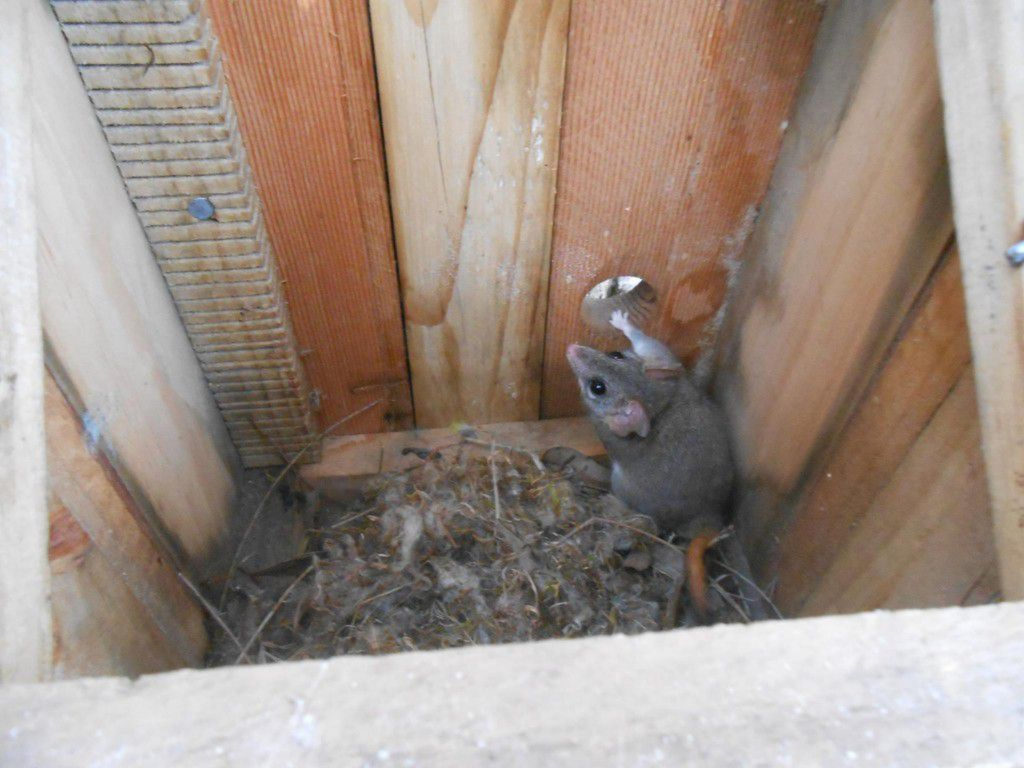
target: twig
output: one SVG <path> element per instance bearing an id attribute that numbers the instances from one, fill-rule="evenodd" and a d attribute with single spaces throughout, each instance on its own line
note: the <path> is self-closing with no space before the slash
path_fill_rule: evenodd
<path id="1" fill-rule="evenodd" d="M 679 603 L 681 599 L 682 591 L 686 581 L 686 569 L 684 566 L 674 580 L 662 620 L 662 630 L 670 630 L 676 627 L 678 616 L 678 611 Z"/>
<path id="2" fill-rule="evenodd" d="M 343 527 L 370 514 L 371 510 L 367 510 L 353 514 L 330 526 L 331 530 Z"/>
<path id="3" fill-rule="evenodd" d="M 747 614 L 739 604 L 734 600 L 730 594 L 721 587 L 718 583 L 713 581 L 711 585 L 723 598 L 739 615 L 745 623 L 749 623 L 752 621 Z"/>
<path id="4" fill-rule="evenodd" d="M 493 443 L 491 449 L 491 453 L 488 459 L 488 463 L 490 468 L 492 483 L 495 517 L 496 521 L 501 519 L 501 503 L 498 488 L 498 480 L 497 467 L 493 459 L 494 449 Z"/>
<path id="5" fill-rule="evenodd" d="M 594 517 L 592 520 L 619 527 L 626 529 L 645 537 L 655 542 L 682 553 L 682 550 L 677 546 L 657 536 L 632 525 L 611 519 L 600 517 Z"/>
<path id="6" fill-rule="evenodd" d="M 779 619 L 785 618 L 773 602 L 757 584 L 751 579 L 737 570 L 728 565 L 723 559 L 718 563 L 728 571 L 748 584 L 762 597 L 775 613 Z"/>
<path id="7" fill-rule="evenodd" d="M 492 449 L 497 448 L 511 452 L 523 454 L 530 458 L 538 470 L 544 472 L 546 468 L 536 452 L 516 446 L 481 440 L 477 438 L 467 437 L 463 437 L 462 442 L 483 447 L 488 447 Z"/>
<path id="8" fill-rule="evenodd" d="M 560 546 L 574 535 L 593 524 L 598 518 L 589 518 L 589 519 L 579 524 L 567 533 L 551 544 L 552 548 Z"/>
<path id="9" fill-rule="evenodd" d="M 180 570 L 176 575 L 196 597 L 209 614 L 241 651 L 242 648 L 241 642 L 228 626 L 216 608 L 210 604 L 195 586 Z"/>
<path id="10" fill-rule="evenodd" d="M 235 664 L 239 664 L 246 655 L 249 649 L 259 636 L 267 624 L 297 585 L 314 569 L 315 563 L 307 567 L 288 587 L 282 594 L 271 609 L 265 616 L 253 634 L 246 643 L 235 662 Z"/>
<path id="11" fill-rule="evenodd" d="M 379 398 L 338 420 L 309 441 L 305 445 L 279 473 L 260 501 L 249 522 L 234 553 L 225 581 L 220 603 L 222 608 L 229 584 L 237 569 L 241 552 L 248 539 L 257 520 L 268 499 L 287 474 L 308 450 L 340 426 L 383 402 L 383 398 Z"/>
<path id="12" fill-rule="evenodd" d="M 353 615 L 361 608 L 368 604 L 402 589 L 410 585 L 402 584 L 393 588 L 377 594 L 373 595 L 358 602 L 351 611 Z"/>

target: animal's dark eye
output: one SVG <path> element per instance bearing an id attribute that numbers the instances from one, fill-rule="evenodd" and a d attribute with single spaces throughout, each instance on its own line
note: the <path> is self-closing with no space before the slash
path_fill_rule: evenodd
<path id="1" fill-rule="evenodd" d="M 611 351 L 607 353 L 607 356 L 613 359 L 620 360 L 625 359 L 625 355 L 619 351 Z"/>
<path id="2" fill-rule="evenodd" d="M 595 396 L 603 396 L 607 390 L 606 383 L 601 378 L 593 378 L 589 380 L 588 385 L 589 391 Z"/>

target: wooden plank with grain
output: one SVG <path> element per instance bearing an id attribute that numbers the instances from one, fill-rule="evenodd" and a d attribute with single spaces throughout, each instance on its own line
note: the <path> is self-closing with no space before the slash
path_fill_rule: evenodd
<path id="1" fill-rule="evenodd" d="M 104 127 L 104 133 L 111 145 L 201 142 L 219 142 L 229 140 L 235 131 L 233 122 L 221 124 L 170 126 L 137 126 L 133 125 Z"/>
<path id="2" fill-rule="evenodd" d="M 918 768 L 937 765 L 1005 766 L 1022 764 L 1020 693 L 1024 685 L 1024 606 L 1017 603 L 966 609 L 890 612 L 646 634 L 472 647 L 442 652 L 419 652 L 178 672 L 131 680 L 109 678 L 41 686 L 11 686 L 0 692 L 0 763 L 38 768 L 73 768 L 117 764 L 177 768 L 186 754 L 190 768 L 300 764 L 307 768 L 349 765 L 487 766 L 506 768 L 528 765 L 603 768 L 657 764 L 714 768 L 742 765 L 834 766 L 850 762 Z M 686 675 L 673 674 L 683 660 Z"/>
<path id="3" fill-rule="evenodd" d="M 129 674 L 188 666 L 200 666 L 206 649 L 207 638 L 202 610 L 185 591 L 176 574 L 173 552 L 164 549 L 147 529 L 143 516 L 109 465 L 88 443 L 80 418 L 63 396 L 52 377 L 47 373 L 45 399 L 46 416 L 47 482 L 52 502 L 57 502 L 82 530 L 112 574 L 111 579 L 124 582 L 117 592 L 127 589 L 136 608 L 131 615 L 121 615 L 112 625 L 145 623 L 154 625 L 170 658 L 163 666 L 83 668 L 77 667 L 79 674 Z M 58 671 L 67 663 L 67 655 L 88 653 L 82 646 L 95 639 L 81 635 L 79 623 L 62 620 L 61 611 L 62 604 L 59 600 L 55 605 L 56 627 L 64 632 L 57 638 L 65 658 L 56 660 Z M 112 628 L 102 642 L 105 647 L 117 642 L 120 634 Z M 82 565 L 76 564 L 65 570 L 72 579 Z M 90 584 L 79 584 L 75 589 L 79 592 L 90 589 Z M 85 602 L 91 605 L 101 595 Z"/>
<path id="4" fill-rule="evenodd" d="M 972 370 L 967 366 L 956 385 L 857 524 L 843 548 L 819 580 L 802 608 L 805 615 L 914 607 L 919 608 L 959 604 L 995 558 Z"/>
<path id="5" fill-rule="evenodd" d="M 52 4 L 55 14 L 60 21 L 66 23 L 165 23 L 180 22 L 192 16 L 198 9 L 198 0 L 162 0 L 156 3 L 149 0 L 120 0 L 114 3 L 107 0 L 54 0 Z"/>
<path id="6" fill-rule="evenodd" d="M 47 345 L 47 363 L 78 410 L 88 414 L 102 449 L 139 504 L 153 520 L 159 521 L 192 566 L 201 568 L 220 542 L 231 506 L 237 459 L 218 411 L 188 341 L 96 119 L 50 6 L 33 1 L 30 5 L 30 51 L 35 84 L 30 93 L 31 110 L 38 129 L 32 134 L 38 216 L 40 306 Z"/>
<path id="7" fill-rule="evenodd" d="M 1024 219 L 1024 74 L 1019 65 L 1019 47 L 1024 35 L 1024 3 L 1019 0 L 987 0 L 971 3 L 942 0 L 935 7 L 938 55 L 945 109 L 946 140 L 951 164 L 954 208 L 976 376 L 983 443 L 1003 593 L 1007 599 L 1024 599 L 1024 343 L 1024 275 L 1007 261 L 1006 249 L 1020 241 Z"/>
<path id="8" fill-rule="evenodd" d="M 140 212 L 177 211 L 185 210 L 193 197 L 186 195 L 170 195 L 154 197 L 140 198 L 135 200 L 136 209 Z M 251 185 L 251 180 L 247 180 L 247 184 L 242 192 L 222 194 L 205 194 L 218 210 L 222 208 L 247 208 L 253 204 L 253 191 Z M 182 144 L 181 147 L 194 146 L 202 146 L 206 143 L 201 142 L 196 144 Z M 166 146 L 157 144 L 152 146 Z"/>
<path id="9" fill-rule="evenodd" d="M 147 161 L 212 160 L 236 157 L 240 152 L 240 139 L 236 133 L 223 141 L 201 142 L 167 142 L 138 145 L 134 144 L 126 144 L 112 145 L 111 149 L 115 159 L 120 163 Z M 236 207 L 223 205 L 217 207 Z"/>
<path id="10" fill-rule="evenodd" d="M 117 571 L 93 544 L 87 534 L 59 500 L 52 500 L 50 515 L 51 545 L 51 601 L 55 640 L 54 659 L 54 677 L 60 679 L 106 675 L 139 675 L 178 668 L 188 663 L 160 631 Z"/>
<path id="11" fill-rule="evenodd" d="M 451 0 L 418 5 L 374 0 L 370 4 L 401 281 L 417 426 L 434 427 L 459 419 L 479 422 L 538 418 L 541 372 L 569 3 L 565 0 L 540 0 L 530 3 Z"/>
<path id="12" fill-rule="evenodd" d="M 714 0 L 622 0 L 574 3 L 571 16 L 544 365 L 543 416 L 565 416 L 582 412 L 576 384 L 564 356 L 570 341 L 609 348 L 622 337 L 595 334 L 580 322 L 581 298 L 597 281 L 617 275 L 638 275 L 650 281 L 660 296 L 648 329 L 692 364 L 712 345 L 727 291 L 741 260 L 740 255 L 766 189 L 797 89 L 811 53 L 823 7 L 812 0 L 761 0 L 724 4 Z"/>
<path id="13" fill-rule="evenodd" d="M 772 189 L 743 256 L 749 267 L 742 274 L 721 335 L 717 391 L 732 422 L 737 456 L 746 488 L 739 515 L 749 541 L 758 541 L 815 457 L 840 432 L 913 301 L 952 236 L 952 220 L 929 0 L 873 0 L 829 6 L 793 119 L 773 175 Z"/>
<path id="14" fill-rule="evenodd" d="M 75 45 L 70 48 L 74 59 L 78 65 L 129 65 L 140 66 L 202 63 L 210 60 L 210 51 L 208 46 L 201 42 L 188 42 L 190 43 L 151 45 Z"/>
<path id="15" fill-rule="evenodd" d="M 254 238 L 236 238 L 224 240 L 215 239 L 211 240 L 198 240 L 176 243 L 159 243 L 153 244 L 153 251 L 158 259 L 191 259 L 222 256 L 245 255 L 264 252 L 262 239 Z"/>
<path id="16" fill-rule="evenodd" d="M 147 161 L 126 161 L 118 164 L 124 178 L 172 176 L 180 176 L 184 175 L 201 176 L 242 172 L 244 159 L 238 155 L 233 157 L 194 159 Z M 222 222 L 221 215 L 222 211 L 217 210 L 217 220 Z"/>
<path id="17" fill-rule="evenodd" d="M 370 402 L 374 395 L 355 390 L 370 383 L 407 382 L 391 389 L 389 407 L 369 411 L 344 426 L 345 431 L 366 432 L 411 425 L 411 408 L 379 122 L 368 15 L 364 4 L 314 0 L 304 3 L 281 3 L 271 0 L 237 3 L 230 0 L 211 0 L 206 4 L 217 32 L 254 179 L 259 186 L 263 215 L 289 301 L 290 314 L 311 386 L 320 393 L 322 423 L 328 424 Z"/>
<path id="18" fill-rule="evenodd" d="M 37 77 L 30 53 L 34 0 L 19 0 L 6 9 L 0 29 L 0 145 L 0 232 L 0 374 L 0 546 L 0 683 L 39 681 L 49 676 L 52 657 L 52 624 L 48 605 L 49 577 L 46 555 L 47 528 L 46 463 L 43 423 L 43 340 L 39 317 L 40 298 L 37 265 L 37 203 L 32 151 L 33 135 L 37 129 L 29 95 Z"/>
<path id="19" fill-rule="evenodd" d="M 163 226 L 180 226 L 195 223 L 195 218 L 187 212 L 187 207 L 183 207 L 177 210 L 141 212 L 139 218 L 144 227 Z M 245 221 L 249 221 L 256 215 L 251 203 L 248 207 L 230 208 L 218 208 L 216 212 L 217 220 L 222 223 Z"/>
<path id="20" fill-rule="evenodd" d="M 63 24 L 64 34 L 69 44 L 76 45 L 158 45 L 176 43 L 188 43 L 200 39 L 204 31 L 202 21 L 198 15 L 193 15 L 186 18 L 170 22 L 107 23 L 103 22 L 71 23 Z M 149 0 L 143 4 L 150 8 L 163 4 Z M 116 5 L 106 0 L 107 4 Z"/>
<path id="21" fill-rule="evenodd" d="M 541 454 L 548 448 L 559 446 L 571 447 L 589 456 L 604 456 L 605 450 L 589 421 L 580 417 L 536 421 L 500 423 L 480 426 L 458 425 L 448 428 L 438 428 L 388 433 L 325 438 L 320 462 L 305 466 L 301 471 L 302 477 L 309 482 L 333 478 L 360 477 L 407 469 L 422 464 L 422 459 L 405 451 L 409 447 L 435 450 L 459 444 L 463 437 L 469 437 L 484 444 L 492 442 L 500 446 L 510 446 Z"/>
<path id="22" fill-rule="evenodd" d="M 883 490 L 963 374 L 971 360 L 959 260 L 954 248 L 938 269 L 905 322 L 900 335 L 845 428 L 799 492 L 791 511 L 773 525 L 761 546 L 772 549 L 771 540 L 778 539 L 778 556 L 762 551 L 758 557 L 762 573 L 771 572 L 776 561 L 778 585 L 773 598 L 788 616 L 800 613 L 802 605 L 834 560 L 851 545 L 849 541 L 879 493 Z"/>
<path id="23" fill-rule="evenodd" d="M 113 110 L 172 109 L 214 108 L 220 105 L 225 88 L 219 80 L 209 87 L 135 90 L 96 90 L 91 93 L 91 98 L 96 109 Z M 108 125 L 127 124 L 122 122 L 104 121 Z"/>

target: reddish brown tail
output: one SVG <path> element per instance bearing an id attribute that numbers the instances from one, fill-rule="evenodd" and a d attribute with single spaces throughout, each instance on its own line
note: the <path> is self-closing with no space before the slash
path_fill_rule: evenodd
<path id="1" fill-rule="evenodd" d="M 708 604 L 707 595 L 708 583 L 707 572 L 704 560 L 705 553 L 717 537 L 717 532 L 708 530 L 697 534 L 688 545 L 686 553 L 687 586 L 689 594 L 699 620 L 704 621 L 708 618 Z"/>

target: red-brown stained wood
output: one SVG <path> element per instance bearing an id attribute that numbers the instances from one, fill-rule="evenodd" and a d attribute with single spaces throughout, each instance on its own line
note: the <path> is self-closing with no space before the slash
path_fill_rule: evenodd
<path id="1" fill-rule="evenodd" d="M 798 84 L 810 57 L 823 6 L 813 0 L 753 0 L 749 2 L 630 0 L 626 2 L 576 2 L 571 13 L 552 261 L 542 409 L 545 418 L 580 412 L 577 389 L 563 355 L 569 342 L 610 344 L 613 337 L 599 339 L 580 325 L 579 300 L 597 281 L 619 274 L 638 274 L 652 283 L 661 296 L 650 329 L 692 363 L 712 341 L 730 278 L 767 185 Z"/>
<path id="2" fill-rule="evenodd" d="M 48 505 L 49 509 L 49 532 L 48 557 L 52 568 L 56 562 L 81 556 L 91 545 L 91 541 L 88 535 L 64 504 L 58 499 L 51 495 Z"/>
<path id="3" fill-rule="evenodd" d="M 212 0 L 207 4 L 224 52 L 227 77 L 262 203 L 267 228 L 283 279 L 294 328 L 311 385 L 321 393 L 321 424 L 325 426 L 381 396 L 387 402 L 347 423 L 340 432 L 361 433 L 411 426 L 411 406 L 385 179 L 368 17 L 365 4 L 338 0 L 299 2 Z"/>

